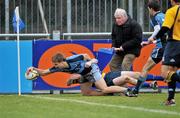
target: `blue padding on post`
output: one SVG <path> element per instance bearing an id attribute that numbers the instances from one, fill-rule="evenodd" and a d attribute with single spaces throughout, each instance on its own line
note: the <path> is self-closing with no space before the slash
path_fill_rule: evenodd
<path id="1" fill-rule="evenodd" d="M 111 49 L 107 48 L 102 48 L 100 49 L 99 49 L 97 58 L 98 60 L 98 65 L 101 71 L 103 71 L 103 70 L 109 62 L 111 59 L 114 52 L 114 50 L 110 48 Z"/>
<path id="2" fill-rule="evenodd" d="M 17 42 L 15 41 L 1 41 L 0 44 L 0 56 L 1 54 L 0 63 L 0 93 L 18 93 L 18 73 L 17 54 Z M 29 81 L 25 79 L 24 75 L 27 68 L 27 67 L 32 66 L 32 41 L 20 41 L 20 52 L 21 74 L 20 72 L 21 80 L 21 92 L 24 93 L 32 93 L 32 81 Z"/>

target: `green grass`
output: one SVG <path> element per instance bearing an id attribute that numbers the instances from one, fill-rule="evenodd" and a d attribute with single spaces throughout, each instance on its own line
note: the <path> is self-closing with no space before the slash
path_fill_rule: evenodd
<path id="1" fill-rule="evenodd" d="M 123 96 L 83 96 L 79 94 L 66 94 L 54 95 L 50 94 L 50 95 L 25 95 L 20 96 L 16 95 L 0 95 L 0 117 L 3 118 L 81 118 L 79 117 L 86 118 L 142 118 L 180 118 L 180 94 L 176 94 L 176 106 L 172 107 L 163 106 L 161 103 L 164 101 L 167 95 L 165 94 L 140 94 L 140 96 L 136 98 L 131 98 Z"/>

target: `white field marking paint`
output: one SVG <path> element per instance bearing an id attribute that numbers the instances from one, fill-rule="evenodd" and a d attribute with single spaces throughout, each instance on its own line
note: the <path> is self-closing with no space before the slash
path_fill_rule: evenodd
<path id="1" fill-rule="evenodd" d="M 76 101 L 76 103 L 85 104 L 96 106 L 109 107 L 115 108 L 126 109 L 134 110 L 139 111 L 146 112 L 151 113 L 149 112 L 153 113 L 156 113 L 168 115 L 175 115 L 180 116 L 180 113 L 179 112 L 171 111 L 156 109 L 151 109 L 140 107 L 129 106 L 121 105 L 104 104 L 102 103 L 90 102 L 81 100 L 69 99 L 56 98 L 48 97 L 38 96 L 26 95 L 22 95 L 22 96 L 35 98 L 38 99 L 50 100 L 55 101 L 64 101 L 71 102 L 75 103 Z"/>

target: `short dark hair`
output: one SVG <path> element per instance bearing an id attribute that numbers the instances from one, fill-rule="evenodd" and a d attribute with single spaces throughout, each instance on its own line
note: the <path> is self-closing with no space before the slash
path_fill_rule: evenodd
<path id="1" fill-rule="evenodd" d="M 180 0 L 172 0 L 175 2 L 180 2 Z"/>
<path id="2" fill-rule="evenodd" d="M 153 9 L 155 11 L 159 11 L 160 9 L 160 5 L 159 1 L 155 0 L 151 0 L 150 2 L 149 0 L 148 7 Z"/>
<path id="3" fill-rule="evenodd" d="M 64 54 L 62 54 L 58 52 L 57 54 L 56 52 L 56 54 L 52 56 L 52 61 L 53 63 L 60 62 L 64 61 L 65 59 L 63 55 Z"/>

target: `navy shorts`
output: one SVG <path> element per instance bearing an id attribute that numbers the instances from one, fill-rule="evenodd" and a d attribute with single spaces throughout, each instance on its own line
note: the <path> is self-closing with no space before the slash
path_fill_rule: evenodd
<path id="1" fill-rule="evenodd" d="M 156 48 L 158 47 L 154 48 L 151 54 L 151 57 L 152 59 L 156 64 L 159 63 L 162 59 L 164 51 L 164 48 Z"/>
<path id="2" fill-rule="evenodd" d="M 120 76 L 121 76 L 121 72 L 120 71 L 116 71 L 114 72 L 110 72 L 105 75 L 104 79 L 108 87 L 109 86 L 113 86 L 114 85 L 113 80 L 114 79 Z"/>
<path id="3" fill-rule="evenodd" d="M 168 44 L 166 45 L 163 57 L 162 62 L 163 65 L 167 65 L 176 67 L 180 67 L 180 41 L 170 40 L 166 43 Z"/>

